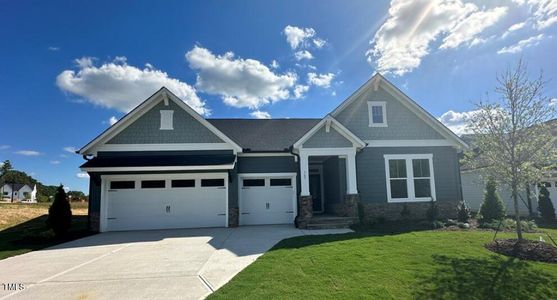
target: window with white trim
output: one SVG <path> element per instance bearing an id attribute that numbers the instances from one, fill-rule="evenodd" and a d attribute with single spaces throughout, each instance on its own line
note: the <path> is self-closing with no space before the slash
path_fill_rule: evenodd
<path id="1" fill-rule="evenodd" d="M 173 130 L 173 115 L 174 111 L 172 110 L 160 110 L 161 117 L 160 120 L 160 130 Z"/>
<path id="2" fill-rule="evenodd" d="M 387 127 L 386 103 L 387 102 L 377 101 L 368 101 L 369 124 L 370 127 Z"/>
<path id="3" fill-rule="evenodd" d="M 432 154 L 402 154 L 400 155 L 384 155 L 386 172 L 387 197 L 389 202 L 400 202 L 429 201 L 435 198 L 435 186 L 433 170 Z"/>

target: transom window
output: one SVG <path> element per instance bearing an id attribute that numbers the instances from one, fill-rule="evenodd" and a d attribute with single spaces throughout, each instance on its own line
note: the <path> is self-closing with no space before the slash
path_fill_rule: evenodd
<path id="1" fill-rule="evenodd" d="M 435 199 L 435 188 L 433 172 L 432 154 L 404 154 L 402 155 L 384 155 L 385 159 L 388 201 L 392 202 L 430 201 L 431 199 Z"/>
<path id="2" fill-rule="evenodd" d="M 224 187 L 224 179 L 202 179 L 201 182 L 201 186 L 204 187 Z"/>
<path id="3" fill-rule="evenodd" d="M 135 181 L 111 181 L 110 184 L 110 189 L 134 189 L 135 187 Z"/>
<path id="4" fill-rule="evenodd" d="M 368 101 L 369 122 L 369 126 L 372 127 L 387 127 L 386 110 L 386 102 L 378 101 Z"/>
<path id="5" fill-rule="evenodd" d="M 165 180 L 143 180 L 145 181 L 141 181 L 141 187 L 142 189 L 157 188 L 165 188 Z"/>

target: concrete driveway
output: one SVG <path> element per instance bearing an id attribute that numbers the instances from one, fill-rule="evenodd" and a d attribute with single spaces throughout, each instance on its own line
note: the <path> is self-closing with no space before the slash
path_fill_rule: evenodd
<path id="1" fill-rule="evenodd" d="M 32 252 L 0 261 L 0 299 L 182 299 L 196 299 L 203 298 L 223 285 L 262 254 L 282 239 L 307 234 L 329 234 L 350 232 L 344 229 L 303 231 L 287 225 L 275 225 L 273 226 L 251 226 L 232 228 L 184 229 L 103 233 L 42 250 Z"/>

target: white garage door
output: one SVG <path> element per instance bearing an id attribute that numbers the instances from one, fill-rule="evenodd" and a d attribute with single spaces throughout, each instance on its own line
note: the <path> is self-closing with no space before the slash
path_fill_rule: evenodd
<path id="1" fill-rule="evenodd" d="M 214 174 L 154 175 L 115 176 L 103 178 L 105 189 L 104 198 L 101 202 L 105 209 L 101 208 L 105 216 L 105 231 L 158 229 L 177 228 L 220 227 L 227 226 L 227 195 L 228 187 L 226 174 Z"/>
<path id="2" fill-rule="evenodd" d="M 240 225 L 280 224 L 292 224 L 296 215 L 296 173 L 284 173 L 282 174 L 267 175 L 255 174 L 239 174 L 239 193 Z"/>

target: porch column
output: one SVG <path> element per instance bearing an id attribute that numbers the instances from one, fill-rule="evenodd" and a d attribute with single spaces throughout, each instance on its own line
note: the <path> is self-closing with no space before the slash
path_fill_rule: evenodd
<path id="1" fill-rule="evenodd" d="M 309 162 L 308 155 L 302 151 L 300 151 L 300 168 L 301 192 L 300 196 L 310 196 L 309 187 L 309 168 L 308 166 Z"/>
<path id="2" fill-rule="evenodd" d="M 356 161 L 356 153 L 354 150 L 353 152 L 348 154 L 346 157 L 346 170 L 347 190 L 347 194 L 349 195 L 354 194 L 358 194 L 357 187 Z"/>

